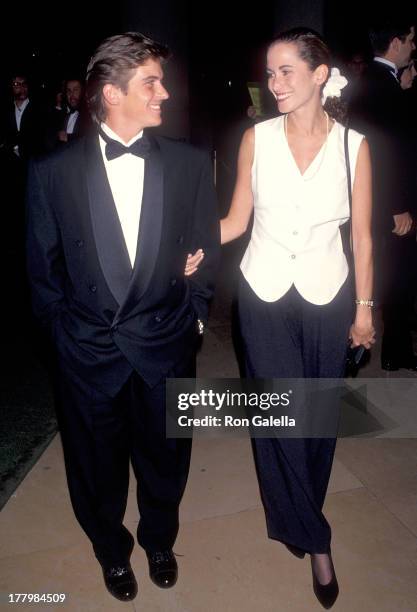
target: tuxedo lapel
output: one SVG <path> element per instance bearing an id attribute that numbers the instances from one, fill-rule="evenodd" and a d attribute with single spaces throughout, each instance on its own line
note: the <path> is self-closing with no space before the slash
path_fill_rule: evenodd
<path id="1" fill-rule="evenodd" d="M 374 60 L 373 65 L 374 72 L 379 78 L 383 78 L 387 84 L 387 85 L 396 90 L 401 88 L 399 82 L 398 77 L 395 73 L 393 68 L 386 64 Z"/>
<path id="2" fill-rule="evenodd" d="M 85 149 L 86 157 L 86 169 L 90 211 L 94 236 L 99 260 L 105 278 L 109 288 L 118 303 L 122 304 L 125 299 L 132 276 L 132 270 L 126 245 L 102 157 L 97 134 L 86 139 Z"/>
<path id="3" fill-rule="evenodd" d="M 135 263 L 130 285 L 126 298 L 119 311 L 128 312 L 138 301 L 145 292 L 148 286 L 155 268 L 160 244 L 163 215 L 164 179 L 163 160 L 159 145 L 154 138 L 147 134 L 151 144 L 151 152 L 144 165 L 144 176 L 143 193 Z"/>

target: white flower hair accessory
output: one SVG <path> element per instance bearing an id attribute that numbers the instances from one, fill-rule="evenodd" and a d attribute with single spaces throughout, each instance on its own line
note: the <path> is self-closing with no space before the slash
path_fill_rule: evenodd
<path id="1" fill-rule="evenodd" d="M 341 90 L 348 84 L 348 80 L 340 74 L 340 70 L 335 67 L 331 68 L 330 76 L 327 81 L 323 89 L 322 94 L 322 104 L 324 105 L 328 97 L 341 97 Z"/>

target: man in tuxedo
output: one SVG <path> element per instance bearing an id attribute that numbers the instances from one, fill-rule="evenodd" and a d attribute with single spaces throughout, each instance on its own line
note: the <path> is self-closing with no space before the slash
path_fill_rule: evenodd
<path id="1" fill-rule="evenodd" d="M 64 143 L 69 142 L 85 134 L 89 128 L 89 117 L 86 109 L 84 105 L 84 85 L 82 80 L 77 78 L 70 78 L 65 83 L 65 98 L 67 109 L 67 113 L 64 117 L 63 124 L 58 134 L 59 141 Z"/>
<path id="2" fill-rule="evenodd" d="M 26 165 L 29 157 L 42 152 L 43 146 L 43 115 L 40 109 L 29 96 L 29 88 L 28 79 L 24 71 L 15 72 L 11 79 L 12 101 L 4 110 L 0 122 L 0 136 L 2 151 L 14 160 L 18 160 L 22 165 Z"/>
<path id="3" fill-rule="evenodd" d="M 413 221 L 416 211 L 415 144 L 410 133 L 406 101 L 397 76 L 398 70 L 409 63 L 411 54 L 414 49 L 414 27 L 411 21 L 397 15 L 387 20 L 383 19 L 370 30 L 370 38 L 375 56 L 368 69 L 364 74 L 349 110 L 351 126 L 365 134 L 369 142 L 372 160 L 374 203 L 373 215 L 375 262 L 375 296 L 381 301 L 384 326 L 381 356 L 381 365 L 386 370 L 397 370 L 401 367 L 417 371 L 417 360 L 413 352 L 410 323 L 417 272 L 415 227 Z"/>
<path id="4" fill-rule="evenodd" d="M 44 123 L 43 114 L 39 106 L 30 95 L 28 78 L 23 70 L 16 70 L 11 77 L 10 82 L 11 96 L 0 113 L 0 164 L 2 175 L 2 203 L 3 221 L 8 230 L 3 237 L 3 243 L 6 242 L 7 249 L 15 252 L 20 267 L 20 256 L 24 251 L 24 201 L 28 161 L 31 156 L 41 153 L 44 145 L 43 134 Z M 19 269 L 17 276 L 21 274 Z"/>
<path id="5" fill-rule="evenodd" d="M 64 145 L 71 141 L 87 134 L 88 130 L 92 129 L 91 120 L 85 104 L 84 95 L 85 86 L 83 80 L 76 77 L 64 81 L 63 86 L 64 94 L 61 108 L 56 107 L 50 111 L 46 133 L 46 142 L 48 151 L 52 151 L 58 146 Z"/>
<path id="6" fill-rule="evenodd" d="M 97 131 L 31 164 L 28 192 L 28 265 L 35 313 L 51 335 L 56 348 L 58 367 L 59 416 L 69 488 L 75 515 L 91 541 L 109 592 L 122 601 L 134 599 L 138 588 L 129 560 L 135 540 L 123 524 L 128 491 L 130 458 L 137 481 L 140 519 L 137 531 L 138 542 L 146 550 L 151 578 L 159 587 L 171 587 L 177 580 L 177 565 L 172 550 L 178 531 L 178 510 L 189 470 L 191 440 L 165 438 L 165 378 L 170 377 L 195 377 L 195 350 L 206 319 L 220 250 L 217 208 L 209 157 L 192 146 L 153 134 L 151 128 L 161 125 L 161 106 L 169 96 L 163 84 L 162 64 L 167 56 L 167 48 L 140 34 L 128 33 L 107 38 L 96 50 L 87 69 L 87 99 Z M 193 277 L 183 277 L 187 254 L 202 245 L 206 257 Z"/>

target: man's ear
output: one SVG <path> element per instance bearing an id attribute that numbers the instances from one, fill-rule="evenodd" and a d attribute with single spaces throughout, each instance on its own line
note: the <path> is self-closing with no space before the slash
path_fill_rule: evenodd
<path id="1" fill-rule="evenodd" d="M 107 104 L 111 106 L 115 106 L 119 105 L 122 93 L 120 88 L 110 83 L 108 83 L 103 86 L 103 96 Z"/>
<path id="2" fill-rule="evenodd" d="M 398 53 L 399 49 L 400 49 L 401 41 L 398 37 L 394 37 L 390 43 L 389 47 L 389 51 L 391 51 L 395 53 Z"/>

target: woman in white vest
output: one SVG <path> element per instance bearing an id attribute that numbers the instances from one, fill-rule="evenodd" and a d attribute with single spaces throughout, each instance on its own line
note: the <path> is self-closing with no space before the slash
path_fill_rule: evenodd
<path id="1" fill-rule="evenodd" d="M 361 134 L 349 130 L 349 155 L 353 186 L 352 213 L 352 233 L 355 270 L 356 302 L 348 278 L 349 271 L 339 229 L 350 217 L 344 146 L 344 126 L 330 118 L 323 105 L 326 94 L 339 94 L 343 82 L 336 69 L 330 79 L 330 53 L 322 39 L 310 30 L 298 28 L 279 35 L 270 45 L 267 54 L 268 87 L 275 99 L 281 116 L 255 125 L 244 134 L 239 153 L 237 180 L 229 214 L 221 223 L 222 244 L 235 239 L 246 231 L 253 210 L 254 220 L 251 238 L 240 267 L 242 273 L 239 291 L 239 315 L 248 377 L 271 378 L 335 378 L 344 376 L 348 341 L 369 348 L 374 342 L 372 311 L 371 174 L 368 145 Z M 282 542 L 297 556 L 311 555 L 314 592 L 324 607 L 331 607 L 338 596 L 338 586 L 330 551 L 331 529 L 322 512 L 335 449 L 335 438 L 253 439 L 256 465 L 269 536 Z"/>
<path id="2" fill-rule="evenodd" d="M 250 241 L 242 261 L 238 300 L 240 325 L 245 353 L 246 376 L 260 378 L 343 378 L 349 337 L 353 346 L 370 347 L 374 342 L 372 312 L 371 173 L 368 145 L 361 134 L 349 129 L 349 155 L 353 187 L 352 214 L 352 240 L 356 283 L 349 282 L 349 271 L 339 229 L 350 217 L 344 144 L 344 126 L 330 118 L 323 105 L 326 94 L 339 95 L 345 81 L 335 69 L 330 76 L 330 52 L 318 34 L 302 27 L 280 34 L 270 45 L 267 54 L 268 85 L 281 116 L 257 124 L 245 132 L 240 146 L 237 181 L 229 213 L 221 222 L 222 244 L 234 240 L 246 231 L 253 211 L 254 222 Z M 336 440 L 332 438 L 281 438 L 253 439 L 255 460 L 269 537 L 281 541 L 297 558 L 311 554 L 314 593 L 325 608 L 331 607 L 338 596 L 338 586 L 330 551 L 331 529 L 322 512 L 334 454 Z M 187 264 L 186 274 L 192 273 L 202 257 L 201 253 Z M 353 283 L 356 287 L 356 301 L 352 288 Z"/>

